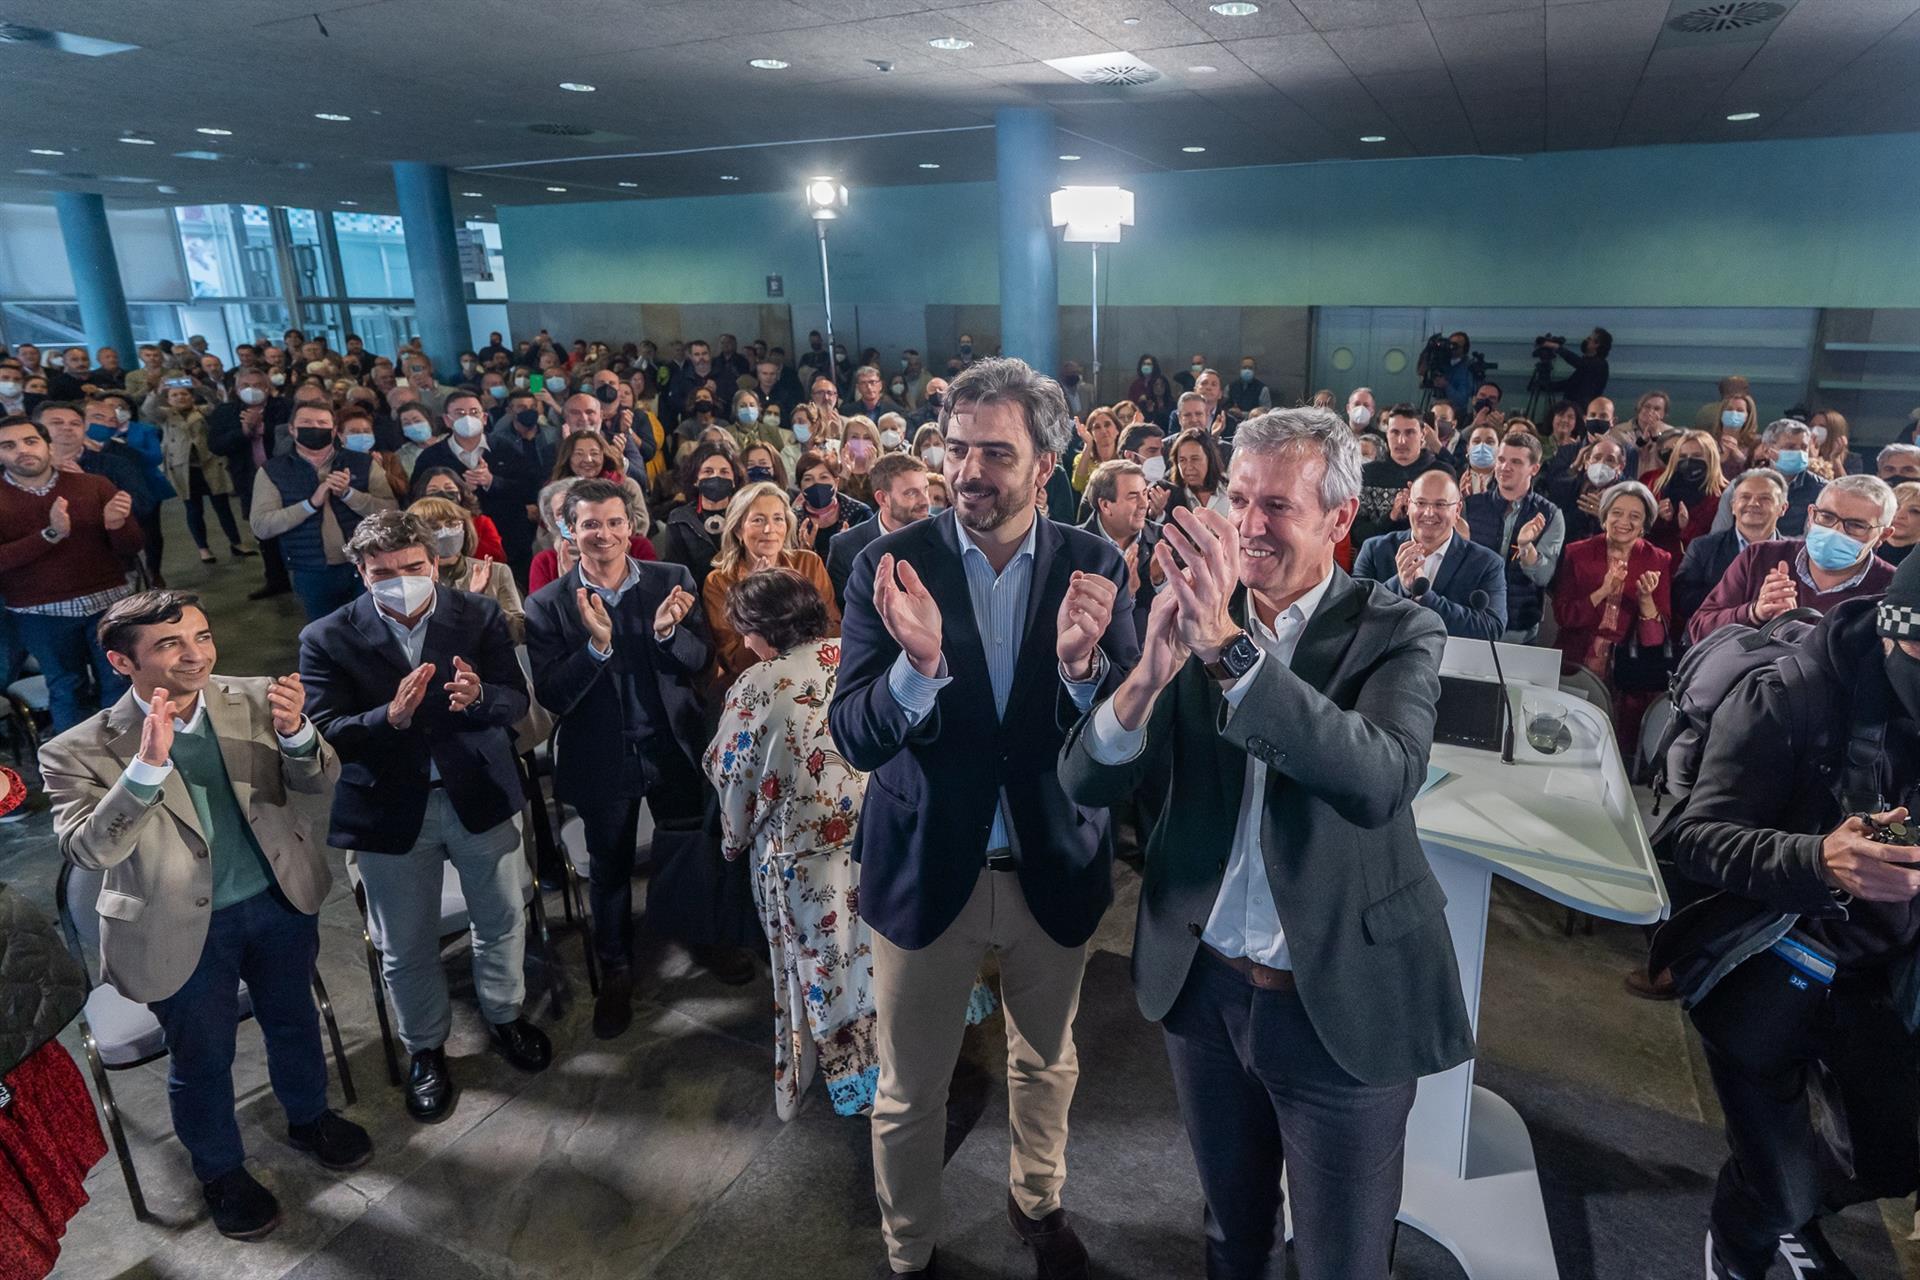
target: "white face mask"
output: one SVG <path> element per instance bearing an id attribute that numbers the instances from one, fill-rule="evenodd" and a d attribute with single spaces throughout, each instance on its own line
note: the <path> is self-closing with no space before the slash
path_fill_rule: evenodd
<path id="1" fill-rule="evenodd" d="M 881 433 L 880 439 L 882 447 L 889 450 L 897 449 L 901 443 L 901 436 L 899 432 L 894 430 L 888 430 Z"/>
<path id="2" fill-rule="evenodd" d="M 269 374 L 269 381 L 275 386 L 279 386 L 283 385 L 285 381 L 285 375 L 276 371 Z"/>
<path id="3" fill-rule="evenodd" d="M 247 386 L 241 388 L 237 393 L 240 400 L 247 405 L 256 405 L 264 401 L 266 394 L 264 390 L 256 386 Z"/>
<path id="4" fill-rule="evenodd" d="M 471 439 L 482 434 L 485 429 L 485 422 L 482 416 L 474 414 L 464 414 L 453 418 L 453 431 L 464 439 Z"/>
<path id="5" fill-rule="evenodd" d="M 923 460 L 929 467 L 937 469 L 942 467 L 946 451 L 943 446 L 931 446 L 922 453 Z"/>
<path id="6" fill-rule="evenodd" d="M 116 421 L 122 424 L 128 424 L 131 420 L 132 416 L 129 410 L 124 407 L 117 407 L 114 411 Z M 1818 430 L 1823 440 L 1824 428 Z"/>
<path id="7" fill-rule="evenodd" d="M 0 381 L 0 397 L 9 399 L 19 396 L 21 392 L 22 384 L 16 381 Z"/>
<path id="8" fill-rule="evenodd" d="M 1164 457 L 1157 456 L 1144 459 L 1141 464 L 1147 480 L 1149 484 L 1159 483 L 1165 478 L 1167 469 Z"/>
<path id="9" fill-rule="evenodd" d="M 1373 409 L 1362 402 L 1349 407 L 1348 420 L 1351 425 L 1358 428 L 1367 426 L 1371 422 L 1373 415 Z"/>
<path id="10" fill-rule="evenodd" d="M 465 531 L 462 526 L 454 525 L 435 529 L 432 535 L 437 555 L 445 557 L 459 554 L 464 549 Z"/>
<path id="11" fill-rule="evenodd" d="M 1590 483 L 1597 487 L 1609 485 L 1618 477 L 1619 473 L 1615 467 L 1603 462 L 1593 462 L 1586 469 L 1586 474 Z"/>
<path id="12" fill-rule="evenodd" d="M 434 583 L 430 577 L 415 575 L 404 575 L 370 583 L 368 588 L 377 605 L 391 613 L 403 616 L 410 616 L 424 606 L 433 593 Z"/>

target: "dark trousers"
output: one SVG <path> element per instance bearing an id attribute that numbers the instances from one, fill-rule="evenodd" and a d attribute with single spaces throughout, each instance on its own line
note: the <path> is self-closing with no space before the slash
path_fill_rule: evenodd
<path id="1" fill-rule="evenodd" d="M 329 565 L 312 568 L 291 568 L 289 572 L 293 590 L 300 602 L 308 620 L 313 621 L 326 616 L 354 600 L 361 592 L 363 583 L 358 573 L 351 564 Z"/>
<path id="2" fill-rule="evenodd" d="M 265 588 L 271 590 L 291 590 L 291 585 L 287 566 L 277 538 L 259 540 L 258 544 L 261 555 Z M 244 468 L 234 468 L 234 484 L 240 499 L 243 518 L 250 519 L 256 469 L 249 465 Z"/>
<path id="3" fill-rule="evenodd" d="M 611 788 L 608 794 L 573 802 L 583 822 L 583 834 L 590 859 L 589 892 L 596 954 L 604 965 L 621 968 L 631 963 L 634 938 L 632 881 L 636 863 L 636 832 L 641 802 L 645 798 L 656 826 L 655 845 L 670 842 L 673 830 L 697 821 L 702 813 L 704 783 L 671 741 L 651 760 L 645 796 L 621 794 Z M 680 933 L 667 922 L 669 935 Z"/>
<path id="4" fill-rule="evenodd" d="M 1285 1271 L 1273 1258 L 1282 1208 L 1281 1175 L 1284 1164 L 1291 1193 L 1295 1259 L 1300 1280 L 1380 1280 L 1388 1275 L 1393 1226 L 1401 1198 L 1406 1121 L 1415 1097 L 1416 1082 L 1381 1086 L 1362 1084 L 1334 1063 L 1311 1024 L 1295 991 L 1259 990 L 1202 946 L 1181 993 L 1163 1023 L 1175 1089 L 1206 1199 L 1205 1244 L 1208 1280 L 1262 1280 Z"/>
<path id="5" fill-rule="evenodd" d="M 135 518 L 143 534 L 142 554 L 149 577 L 158 580 L 162 578 L 162 558 L 164 543 L 162 523 L 159 506 L 157 505 L 146 514 Z"/>
<path id="6" fill-rule="evenodd" d="M 1710 1230 L 1721 1255 L 1743 1275 L 1764 1276 L 1780 1235 L 1795 1230 L 1824 1211 L 1864 1199 L 1912 1192 L 1920 1104 L 1915 1085 L 1915 1048 L 1889 998 L 1884 972 L 1838 977 L 1830 987 L 1806 978 L 1776 955 L 1764 952 L 1736 968 L 1692 1011 L 1725 1118 L 1729 1155 L 1716 1183 Z M 1812 1094 L 1822 1094 L 1820 1128 L 1816 1128 Z"/>
<path id="7" fill-rule="evenodd" d="M 112 669 L 98 640 L 97 627 L 101 614 L 70 618 L 14 611 L 11 616 L 20 642 L 37 662 L 47 683 L 52 731 L 56 735 L 78 723 L 99 706 L 113 704 L 129 686 L 127 680 Z"/>
<path id="8" fill-rule="evenodd" d="M 184 513 L 191 537 L 198 549 L 207 550 L 207 532 L 204 507 L 206 502 L 211 502 L 223 533 L 232 549 L 240 549 L 240 538 L 229 495 L 211 493 L 202 472 L 196 467 L 190 469 L 189 493 L 183 496 Z"/>
<path id="9" fill-rule="evenodd" d="M 160 1022 L 169 1055 L 169 1100 L 175 1129 L 201 1182 L 210 1182 L 242 1165 L 245 1153 L 235 1114 L 231 1071 L 239 1017 L 238 986 L 247 983 L 253 1013 L 263 1035 L 271 1084 L 290 1125 L 313 1123 L 327 1108 L 327 1073 L 311 982 L 318 945 L 317 917 L 298 911 L 273 889 L 212 912 L 201 958 L 181 990 L 149 1006 Z"/>

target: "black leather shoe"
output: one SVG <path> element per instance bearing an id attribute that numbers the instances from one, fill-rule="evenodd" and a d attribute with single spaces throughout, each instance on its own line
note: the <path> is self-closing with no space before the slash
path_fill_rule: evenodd
<path id="1" fill-rule="evenodd" d="M 883 1263 L 875 1273 L 875 1280 L 937 1280 L 938 1273 L 937 1260 L 937 1250 L 930 1256 L 926 1268 L 910 1271 L 898 1271 L 892 1268 L 891 1263 Z"/>
<path id="2" fill-rule="evenodd" d="M 423 1123 L 436 1123 L 445 1118 L 453 1109 L 456 1093 L 443 1048 L 418 1051 L 412 1055 L 404 1092 L 406 1109 L 413 1118 Z"/>
<path id="3" fill-rule="evenodd" d="M 706 945 L 688 947 L 694 960 L 723 984 L 736 986 L 745 985 L 754 981 L 756 974 L 751 953 L 742 947 Z"/>
<path id="4" fill-rule="evenodd" d="M 291 592 L 291 586 L 268 585 L 258 588 L 248 593 L 247 599 L 251 601 L 257 601 L 266 599 Z"/>
<path id="5" fill-rule="evenodd" d="M 230 555 L 234 558 L 250 558 L 255 556 L 259 553 L 243 547 L 237 544 L 230 544 Z"/>
<path id="6" fill-rule="evenodd" d="M 216 1230 L 228 1238 L 247 1241 L 259 1240 L 271 1233 L 283 1219 L 275 1196 L 241 1167 L 203 1186 L 203 1195 Z"/>
<path id="7" fill-rule="evenodd" d="M 552 1059 L 552 1045 L 547 1035 L 523 1017 L 506 1024 L 489 1024 L 490 1041 L 511 1064 L 522 1071 L 537 1072 L 546 1068 Z"/>
<path id="8" fill-rule="evenodd" d="M 288 1126 L 289 1141 L 296 1149 L 313 1154 L 322 1165 L 330 1169 L 343 1170 L 358 1168 L 371 1158 L 373 1149 L 370 1137 L 362 1127 L 329 1110 L 310 1124 Z"/>
<path id="9" fill-rule="evenodd" d="M 1069 1223 L 1064 1209 L 1056 1209 L 1037 1221 L 1027 1217 L 1009 1192 L 1007 1204 L 1009 1219 L 1018 1237 L 1035 1255 L 1038 1280 L 1087 1280 L 1090 1275 L 1088 1253 Z"/>
<path id="10" fill-rule="evenodd" d="M 603 972 L 600 992 L 595 1003 L 592 1024 L 594 1037 L 604 1040 L 614 1039 L 626 1031 L 631 1024 L 632 1016 L 631 1004 L 633 989 L 631 970 L 625 966 L 618 968 L 609 967 Z"/>

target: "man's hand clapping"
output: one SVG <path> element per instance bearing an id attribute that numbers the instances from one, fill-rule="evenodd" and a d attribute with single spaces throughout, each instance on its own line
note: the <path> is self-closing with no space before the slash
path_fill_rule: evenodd
<path id="1" fill-rule="evenodd" d="M 1095 652 L 1100 639 L 1111 622 L 1119 589 L 1113 582 L 1101 575 L 1074 571 L 1058 612 L 1056 653 L 1060 663 L 1069 678 L 1079 682 L 1089 680 L 1097 667 Z"/>
<path id="2" fill-rule="evenodd" d="M 387 721 L 392 728 L 404 730 L 409 727 L 413 716 L 420 706 L 435 670 L 434 663 L 423 663 L 412 671 L 401 681 L 388 705 L 387 712 Z"/>
<path id="3" fill-rule="evenodd" d="M 938 674 L 941 661 L 942 621 L 938 606 L 910 563 L 896 560 L 891 554 L 881 556 L 875 572 L 873 604 L 888 632 L 901 647 L 913 667 L 922 675 L 931 678 Z"/>

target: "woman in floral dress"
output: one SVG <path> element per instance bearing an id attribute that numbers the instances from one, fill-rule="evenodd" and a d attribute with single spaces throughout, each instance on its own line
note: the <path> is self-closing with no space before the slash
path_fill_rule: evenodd
<path id="1" fill-rule="evenodd" d="M 838 674 L 839 641 L 828 638 L 831 614 L 813 584 L 792 569 L 778 568 L 754 572 L 732 587 L 725 604 L 729 621 L 759 660 L 735 681 L 704 765 L 719 794 L 725 857 L 753 859 L 755 896 L 769 945 L 775 994 L 775 1103 L 780 1118 L 791 1119 L 817 1068 L 824 1077 L 836 1112 L 852 1115 L 871 1105 L 877 1076 L 870 934 L 858 914 L 858 869 L 850 856 L 866 781 L 836 750 L 826 716 Z"/>

